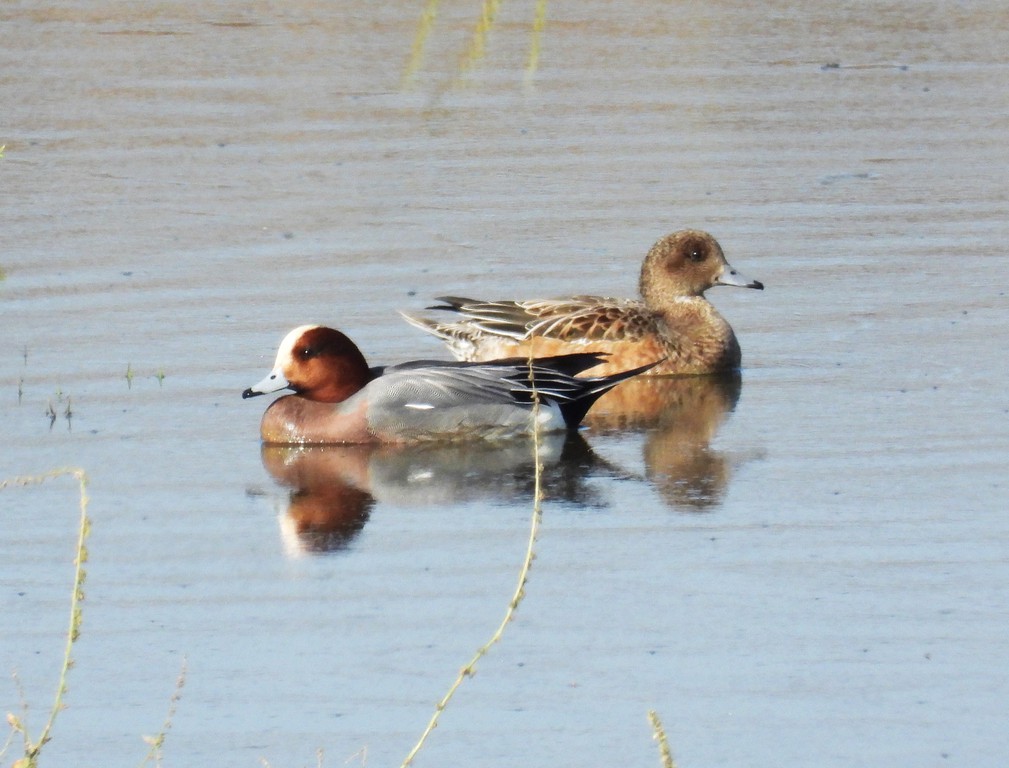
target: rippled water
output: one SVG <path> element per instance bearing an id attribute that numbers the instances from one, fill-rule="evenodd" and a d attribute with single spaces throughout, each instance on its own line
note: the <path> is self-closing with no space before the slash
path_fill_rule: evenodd
<path id="1" fill-rule="evenodd" d="M 268 370 L 278 340 L 295 324 L 324 321 L 348 332 L 374 364 L 444 353 L 397 317 L 445 292 L 489 298 L 635 293 L 639 262 L 654 239 L 684 225 L 712 231 L 735 267 L 768 286 L 763 293 L 715 288 L 710 297 L 735 327 L 745 355 L 741 379 L 641 384 L 632 410 L 601 409 L 577 439 L 546 445 L 544 517 L 526 597 L 504 636 L 450 706 L 416 764 L 656 765 L 646 710 L 661 714 L 679 765 L 999 765 L 1006 751 L 1009 403 L 1001 377 L 1005 365 L 1009 31 L 999 3 L 909 3 L 506 3 L 64 3 L 48 8 L 15 0 L 0 7 L 0 269 L 0 314 L 6 341 L 0 359 L 1 479 L 71 465 L 88 471 L 92 530 L 83 626 L 67 699 L 43 763 L 137 765 L 162 721 L 184 657 L 187 678 L 165 747 L 165 765 L 314 765 L 320 747 L 327 765 L 398 765 L 453 678 L 501 619 L 517 579 L 532 516 L 531 452 L 522 443 L 505 449 L 261 449 L 257 435 L 263 403 L 238 396 Z M 77 503 L 72 482 L 2 491 L 0 670 L 17 672 L 36 732 L 55 686 L 70 592 Z M 17 683 L 0 684 L 0 708 L 21 712 Z"/>

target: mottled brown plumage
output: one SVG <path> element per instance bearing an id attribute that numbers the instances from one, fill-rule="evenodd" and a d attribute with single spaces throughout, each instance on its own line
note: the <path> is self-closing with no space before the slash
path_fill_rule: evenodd
<path id="1" fill-rule="evenodd" d="M 718 243 L 710 234 L 699 230 L 680 230 L 659 240 L 648 252 L 641 269 L 639 285 L 641 300 L 580 296 L 562 299 L 482 301 L 456 297 L 439 297 L 443 304 L 430 308 L 455 313 L 449 321 L 403 315 L 412 324 L 441 338 L 460 361 L 485 361 L 503 357 L 552 355 L 573 352 L 603 352 L 610 356 L 592 371 L 592 375 L 605 375 L 664 357 L 665 361 L 649 371 L 649 375 L 703 374 L 739 368 L 741 360 L 740 346 L 731 327 L 702 294 L 717 284 L 763 289 L 762 283 L 743 278 L 728 264 Z"/>

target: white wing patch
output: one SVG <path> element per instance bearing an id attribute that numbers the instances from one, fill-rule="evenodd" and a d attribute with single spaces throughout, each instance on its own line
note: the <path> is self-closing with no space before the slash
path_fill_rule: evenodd
<path id="1" fill-rule="evenodd" d="M 427 403 L 407 403 L 402 407 L 418 410 L 431 410 L 435 408 L 435 406 L 431 404 Z"/>
<path id="2" fill-rule="evenodd" d="M 541 427 L 554 428 L 564 428 L 565 422 L 559 406 L 555 403 L 541 404 L 537 416 L 538 423 Z"/>

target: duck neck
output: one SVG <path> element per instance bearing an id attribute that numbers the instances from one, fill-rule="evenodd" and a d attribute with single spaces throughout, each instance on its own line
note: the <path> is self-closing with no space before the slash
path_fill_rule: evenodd
<path id="1" fill-rule="evenodd" d="M 704 324 L 720 324 L 725 322 L 714 306 L 702 294 L 692 296 L 678 296 L 662 304 L 659 311 L 668 319 L 672 321 L 676 318 L 681 318 L 680 322 L 696 322 Z"/>
<path id="2" fill-rule="evenodd" d="M 351 397 L 365 387 L 373 378 L 363 356 L 355 347 L 356 359 L 348 355 L 330 362 L 327 371 L 328 377 L 325 383 L 313 389 L 310 399 L 322 402 L 335 403 L 341 402 Z"/>

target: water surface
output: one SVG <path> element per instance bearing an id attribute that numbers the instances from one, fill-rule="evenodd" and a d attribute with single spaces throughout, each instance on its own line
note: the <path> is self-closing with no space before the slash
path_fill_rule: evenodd
<path id="1" fill-rule="evenodd" d="M 187 681 L 166 744 L 165 765 L 311 765 L 321 747 L 327 764 L 398 765 L 453 677 L 502 618 L 526 547 L 533 502 L 527 451 L 261 451 L 257 434 L 263 403 L 238 396 L 269 369 L 278 340 L 295 324 L 324 321 L 348 332 L 374 364 L 445 353 L 397 318 L 444 292 L 490 298 L 594 293 L 633 296 L 641 257 L 658 236 L 687 225 L 712 231 L 737 269 L 766 283 L 765 292 L 712 290 L 710 295 L 740 336 L 745 364 L 740 381 L 671 388 L 648 414 L 597 414 L 577 441 L 548 445 L 543 526 L 526 598 L 505 635 L 458 695 L 416 764 L 651 765 L 658 759 L 644 714 L 661 714 L 679 765 L 1000 765 L 1007 750 L 1007 506 L 1006 283 L 1009 32 L 999 3 L 767 3 L 748 9 L 720 3 L 496 3 L 482 26 L 480 3 L 208 4 L 6 3 L 0 13 L 1 268 L 1 478 L 75 465 L 88 470 L 93 522 L 83 624 L 65 710 L 43 755 L 46 764 L 137 765 L 162 721 L 184 657 Z M 77 498 L 72 483 L 2 492 L 0 669 L 17 672 L 37 731 L 57 678 L 72 570 Z M 17 685 L 0 684 L 0 708 L 20 712 Z"/>

